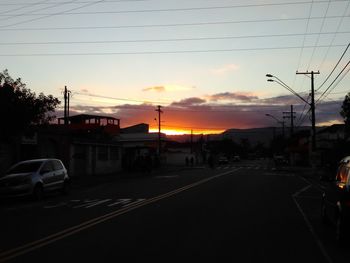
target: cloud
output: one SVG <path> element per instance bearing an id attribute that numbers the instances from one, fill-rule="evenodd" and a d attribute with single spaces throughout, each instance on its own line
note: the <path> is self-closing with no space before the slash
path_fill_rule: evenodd
<path id="1" fill-rule="evenodd" d="M 201 98 L 196 97 L 192 97 L 190 98 L 184 99 L 177 102 L 174 102 L 170 105 L 173 106 L 182 107 L 186 107 L 195 105 L 199 105 L 207 102 L 205 100 Z"/>
<path id="2" fill-rule="evenodd" d="M 85 93 L 89 93 L 89 90 L 85 88 L 83 89 L 80 90 L 80 91 Z"/>
<path id="3" fill-rule="evenodd" d="M 219 104 L 214 101 L 197 97 L 189 97 L 162 107 L 163 112 L 162 117 L 164 128 L 184 127 L 203 128 L 211 129 L 215 128 L 220 129 L 266 127 L 279 127 L 280 124 L 272 118 L 266 117 L 265 114 L 270 114 L 279 120 L 283 120 L 283 112 L 290 112 L 290 105 L 293 104 L 296 114 L 295 125 L 299 125 L 302 118 L 304 121 L 301 125 L 311 126 L 308 115 L 304 118 L 305 114 L 308 113 L 309 106 L 304 103 L 293 95 L 288 95 L 284 96 L 278 96 L 265 99 L 253 99 L 249 104 L 243 103 L 241 104 L 229 102 Z M 141 123 L 147 123 L 152 127 L 156 127 L 157 124 L 153 118 L 157 118 L 156 105 L 143 103 L 138 105 L 126 104 L 111 106 L 97 106 L 71 105 L 70 116 L 81 113 L 112 116 L 121 120 L 121 127 L 125 127 Z M 342 100 L 322 102 L 316 105 L 316 121 L 318 125 L 343 122 L 343 118 L 339 115 Z M 56 116 L 63 117 L 63 110 L 57 110 Z M 223 95 L 213 94 L 214 99 Z M 286 127 L 289 127 L 289 123 L 286 119 Z"/>
<path id="4" fill-rule="evenodd" d="M 144 88 L 143 91 L 151 91 L 162 92 L 166 91 L 166 88 L 163 86 L 156 86 L 152 87 Z"/>
<path id="5" fill-rule="evenodd" d="M 153 91 L 158 92 L 175 91 L 179 91 L 190 90 L 195 88 L 195 86 L 188 86 L 172 84 L 162 85 L 158 86 L 148 87 L 141 90 L 144 91 Z"/>
<path id="6" fill-rule="evenodd" d="M 232 71 L 237 71 L 239 68 L 239 66 L 235 64 L 228 64 L 223 66 L 222 66 L 218 68 L 212 69 L 211 72 L 212 74 L 217 75 L 224 75 L 230 73 L 234 72 Z"/>
<path id="7" fill-rule="evenodd" d="M 253 95 L 250 93 L 239 92 L 235 93 L 229 92 L 222 92 L 224 93 L 219 93 L 208 96 L 207 96 L 210 101 L 217 101 L 222 100 L 220 101 L 227 100 L 233 100 L 247 102 L 251 102 L 251 101 L 259 99 L 258 96 Z"/>

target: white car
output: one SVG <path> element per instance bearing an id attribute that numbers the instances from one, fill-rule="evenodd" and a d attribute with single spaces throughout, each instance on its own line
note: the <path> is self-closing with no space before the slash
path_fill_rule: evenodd
<path id="1" fill-rule="evenodd" d="M 34 198 L 38 200 L 42 198 L 44 193 L 53 190 L 60 190 L 64 193 L 67 193 L 69 188 L 69 177 L 66 168 L 60 160 L 56 159 L 37 159 L 33 160 L 29 160 L 20 162 L 16 164 L 9 169 L 4 174 L 0 176 L 0 197 L 7 197 L 18 196 L 33 195 Z"/>

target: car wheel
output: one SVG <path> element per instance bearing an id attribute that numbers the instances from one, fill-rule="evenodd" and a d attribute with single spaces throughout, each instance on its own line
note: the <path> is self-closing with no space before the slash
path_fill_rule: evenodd
<path id="1" fill-rule="evenodd" d="M 70 182 L 67 180 L 65 180 L 63 184 L 62 191 L 61 189 L 62 194 L 68 194 L 70 190 Z"/>
<path id="2" fill-rule="evenodd" d="M 38 201 L 42 199 L 43 197 L 43 189 L 42 185 L 38 184 L 39 185 L 36 185 L 33 191 L 33 196 L 34 200 L 37 200 Z"/>

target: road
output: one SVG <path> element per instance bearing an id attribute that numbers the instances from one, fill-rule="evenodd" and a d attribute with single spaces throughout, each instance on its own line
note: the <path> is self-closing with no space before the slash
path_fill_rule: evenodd
<path id="1" fill-rule="evenodd" d="M 158 259 L 166 262 L 184 259 L 236 260 L 240 262 L 350 262 L 350 257 L 346 249 L 337 248 L 333 227 L 322 225 L 319 214 L 321 191 L 319 182 L 305 173 L 288 168 L 276 169 L 267 160 L 255 160 L 238 162 L 219 166 L 214 169 L 203 167 L 196 167 L 164 173 L 159 173 L 146 177 L 126 178 L 88 188 L 76 188 L 67 197 L 56 194 L 48 196 L 40 202 L 21 200 L 1 201 L 0 206 L 1 219 L 0 230 L 0 262 L 100 262 L 133 261 L 137 259 Z"/>

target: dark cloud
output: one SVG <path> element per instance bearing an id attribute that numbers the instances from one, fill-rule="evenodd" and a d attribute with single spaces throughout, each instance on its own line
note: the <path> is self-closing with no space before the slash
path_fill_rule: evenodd
<path id="1" fill-rule="evenodd" d="M 199 105 L 207 102 L 205 100 L 201 98 L 195 97 L 190 97 L 192 98 L 188 98 L 178 101 L 179 102 L 174 102 L 170 105 L 173 106 L 182 107 L 186 107 L 195 105 Z"/>
<path id="2" fill-rule="evenodd" d="M 259 103 L 264 104 L 273 104 L 286 105 L 299 104 L 304 102 L 299 98 L 297 96 L 290 94 L 292 95 L 283 95 L 270 98 L 262 99 L 259 100 Z M 308 96 L 304 94 L 299 95 L 307 101 L 308 100 Z"/>
<path id="3" fill-rule="evenodd" d="M 305 105 L 300 99 L 290 95 L 252 101 L 249 105 L 245 104 L 229 103 L 214 104 L 209 101 L 196 97 L 187 98 L 163 107 L 162 119 L 164 122 L 163 126 L 190 127 L 213 128 L 248 128 L 274 126 L 276 127 L 280 125 L 277 121 L 272 118 L 267 117 L 266 114 L 272 115 L 279 120 L 283 120 L 283 112 L 289 112 L 292 104 L 296 113 L 296 118 L 294 123 L 297 125 L 311 125 L 309 117 L 309 105 Z M 128 104 L 98 107 L 94 106 L 71 105 L 70 116 L 80 113 L 112 116 L 121 120 L 121 126 L 124 127 L 140 123 L 148 123 L 152 127 L 156 127 L 157 123 L 154 119 L 158 116 L 155 110 L 157 105 L 147 104 L 136 105 Z M 343 120 L 339 113 L 341 108 L 342 100 L 334 101 L 323 102 L 316 105 L 316 123 L 319 124 L 329 123 Z M 60 117 L 64 116 L 62 110 L 58 110 L 55 115 Z M 289 127 L 289 119 L 286 119 L 286 126 Z M 304 120 L 303 124 L 300 120 Z"/>
<path id="4" fill-rule="evenodd" d="M 258 99 L 258 96 L 253 95 L 248 93 L 242 93 L 236 92 L 238 93 L 227 92 L 223 92 L 225 93 L 219 93 L 208 96 L 208 98 L 210 101 L 229 100 L 235 100 L 245 102 L 250 102 Z"/>

